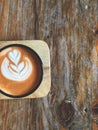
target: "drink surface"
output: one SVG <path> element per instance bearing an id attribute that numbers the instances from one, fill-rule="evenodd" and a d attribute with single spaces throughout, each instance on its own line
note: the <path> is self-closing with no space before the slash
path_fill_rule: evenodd
<path id="1" fill-rule="evenodd" d="M 40 82 L 42 75 L 42 69 L 41 62 L 39 58 L 34 51 L 24 46 L 19 46 L 12 45 L 14 46 L 10 46 L 4 49 L 0 52 L 0 90 L 6 93 L 7 94 L 15 96 L 20 96 L 30 92 L 31 91 L 37 87 Z"/>

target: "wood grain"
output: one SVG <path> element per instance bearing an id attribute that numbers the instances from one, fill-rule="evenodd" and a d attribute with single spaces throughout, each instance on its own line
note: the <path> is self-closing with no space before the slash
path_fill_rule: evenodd
<path id="1" fill-rule="evenodd" d="M 97 72 L 98 68 L 97 64 L 98 58 L 98 50 L 96 44 L 96 40 L 98 38 L 95 34 L 96 30 L 96 26 L 98 23 L 98 0 L 36 0 L 28 0 L 30 1 L 22 0 L 0 0 L 0 40 L 19 40 L 23 39 L 25 40 L 34 39 L 38 39 L 43 40 L 47 42 L 49 46 L 51 54 L 51 69 L 52 83 L 51 92 L 45 98 L 37 99 L 14 100 L 9 101 L 9 100 L 0 101 L 0 130 L 62 130 L 95 130 L 95 126 L 93 120 L 95 117 L 92 111 L 93 102 L 97 102 L 98 92 L 98 74 Z M 74 116 L 72 117 L 73 119 L 68 126 L 64 126 L 59 122 L 58 117 L 57 108 L 60 108 L 60 113 L 62 109 L 60 106 L 62 101 L 66 102 L 66 100 L 70 100 L 75 110 Z M 66 115 L 67 111 L 61 112 Z"/>

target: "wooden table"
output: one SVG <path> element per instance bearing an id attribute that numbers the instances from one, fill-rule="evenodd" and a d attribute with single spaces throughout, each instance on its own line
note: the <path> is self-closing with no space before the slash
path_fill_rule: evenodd
<path id="1" fill-rule="evenodd" d="M 27 40 L 38 39 L 43 40 L 47 42 L 49 46 L 51 55 L 51 68 L 52 82 L 51 89 L 50 93 L 46 97 L 38 99 L 28 99 L 2 100 L 0 102 L 0 130 L 93 130 L 98 130 L 98 120 L 96 120 L 98 112 L 97 104 L 98 100 L 98 40 L 98 32 L 97 28 L 98 20 L 98 0 L 0 0 L 0 40 Z M 65 109 L 70 107 L 74 108 L 74 115 L 72 115 L 71 120 L 67 123 L 66 123 L 68 111 L 70 113 L 72 109 Z M 72 106 L 65 106 L 69 104 Z"/>

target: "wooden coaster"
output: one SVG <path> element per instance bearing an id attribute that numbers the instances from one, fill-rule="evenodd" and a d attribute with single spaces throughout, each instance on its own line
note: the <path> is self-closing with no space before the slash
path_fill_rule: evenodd
<path id="1" fill-rule="evenodd" d="M 34 52 L 38 55 L 42 62 L 43 66 L 43 76 L 40 84 L 37 88 L 36 90 L 29 94 L 25 96 L 21 97 L 22 96 L 18 97 L 17 96 L 15 97 L 11 96 L 13 97 L 4 94 L 0 92 L 0 99 L 9 99 L 24 98 L 38 98 L 46 96 L 49 92 L 50 91 L 51 83 L 50 68 L 50 55 L 48 46 L 44 41 L 36 40 L 26 40 L 24 41 L 0 41 L 0 53 L 2 52 L 1 50 L 7 46 L 13 46 L 15 45 L 20 46 L 22 45 L 31 49 L 35 51 Z M 0 81 L 1 82 L 0 87 L 1 92 L 2 90 L 2 89 L 1 85 L 4 84 Z M 1 69 L 1 64 L 0 67 Z M 0 56 L 1 58 L 1 54 Z"/>

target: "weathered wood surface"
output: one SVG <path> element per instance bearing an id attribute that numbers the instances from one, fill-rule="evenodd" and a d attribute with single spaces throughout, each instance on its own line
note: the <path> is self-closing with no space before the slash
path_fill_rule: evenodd
<path id="1" fill-rule="evenodd" d="M 0 40 L 22 40 L 39 39 L 43 40 L 47 42 L 50 48 L 51 58 L 51 69 L 52 81 L 51 92 L 45 98 L 37 99 L 13 100 L 8 100 L 0 101 L 0 130 L 93 130 L 98 130 L 97 122 L 95 119 L 98 113 L 96 109 L 97 104 L 94 106 L 95 102 L 97 103 L 98 99 L 98 48 L 97 41 L 98 35 L 94 32 L 98 33 L 96 30 L 96 26 L 98 22 L 98 0 L 0 0 Z M 66 108 L 70 108 L 69 111 L 72 110 L 72 105 L 74 109 L 74 115 L 71 120 L 66 123 L 67 118 L 70 114 Z M 67 99 L 72 101 L 70 106 L 70 103 L 66 102 Z M 64 99 L 66 105 L 64 105 Z"/>

